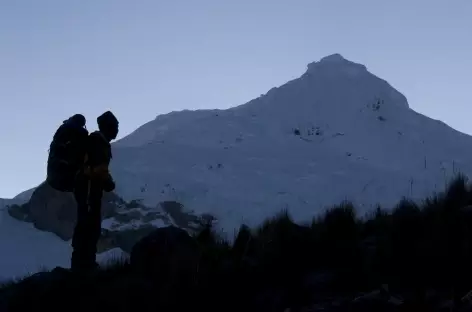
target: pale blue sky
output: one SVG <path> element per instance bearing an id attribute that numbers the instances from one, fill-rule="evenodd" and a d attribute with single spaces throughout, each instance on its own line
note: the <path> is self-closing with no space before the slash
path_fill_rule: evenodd
<path id="1" fill-rule="evenodd" d="M 365 64 L 371 72 L 387 80 L 407 97 L 412 108 L 431 117 L 442 120 L 459 130 L 472 134 L 472 128 L 469 90 L 472 86 L 472 0 L 400 0 L 392 1 L 370 0 L 284 0 L 242 0 L 232 1 L 210 0 L 135 0 L 0 0 L 0 142 L 2 149 L 0 156 L 0 197 L 10 197 L 41 182 L 44 178 L 48 146 L 53 133 L 62 120 L 75 113 L 83 113 L 88 118 L 89 129 L 95 129 L 95 117 L 107 109 L 113 110 L 121 121 L 121 137 L 157 115 L 174 110 L 204 108 L 224 108 L 244 103 L 276 86 L 301 75 L 309 63 L 329 54 L 338 53 L 351 60 Z"/>

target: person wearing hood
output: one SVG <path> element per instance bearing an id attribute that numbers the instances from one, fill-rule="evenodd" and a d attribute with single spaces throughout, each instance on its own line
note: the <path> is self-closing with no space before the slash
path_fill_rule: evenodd
<path id="1" fill-rule="evenodd" d="M 73 251 L 71 261 L 71 270 L 84 271 L 93 269 L 97 267 L 96 258 L 97 244 L 101 234 L 101 208 L 103 192 L 112 192 L 115 188 L 115 183 L 109 171 L 109 165 L 112 158 L 111 146 L 110 142 L 117 137 L 119 129 L 119 122 L 112 112 L 108 111 L 97 118 L 99 131 L 91 132 L 87 139 L 87 150 L 85 160 L 85 165 L 82 171 L 78 174 L 74 194 L 77 204 L 77 220 L 73 235 L 72 242 Z"/>

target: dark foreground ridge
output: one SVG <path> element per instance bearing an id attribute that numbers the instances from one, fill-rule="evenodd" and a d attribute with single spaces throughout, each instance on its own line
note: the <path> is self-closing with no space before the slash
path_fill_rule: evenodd
<path id="1" fill-rule="evenodd" d="M 392 212 L 387 212 L 379 208 L 368 217 L 356 217 L 354 207 L 348 203 L 332 208 L 309 224 L 299 225 L 292 222 L 288 214 L 282 213 L 253 230 L 242 226 L 233 245 L 223 241 L 208 227 L 193 238 L 183 230 L 173 227 L 158 229 L 134 245 L 129 261 L 119 260 L 92 273 L 80 274 L 59 268 L 5 284 L 0 290 L 0 311 L 187 311 L 299 311 L 472 311 L 467 294 L 472 288 L 472 188 L 462 175 L 452 182 L 444 193 L 428 198 L 420 206 L 403 199 Z"/>

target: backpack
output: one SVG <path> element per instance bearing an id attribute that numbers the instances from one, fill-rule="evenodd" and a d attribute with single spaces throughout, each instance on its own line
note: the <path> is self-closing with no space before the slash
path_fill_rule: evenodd
<path id="1" fill-rule="evenodd" d="M 88 132 L 85 127 L 85 118 L 81 115 L 74 115 L 63 123 L 57 130 L 54 135 L 50 145 L 47 166 L 47 175 L 46 182 L 53 188 L 62 192 L 73 192 L 75 183 L 77 175 L 83 168 L 86 154 L 86 144 L 88 136 Z"/>

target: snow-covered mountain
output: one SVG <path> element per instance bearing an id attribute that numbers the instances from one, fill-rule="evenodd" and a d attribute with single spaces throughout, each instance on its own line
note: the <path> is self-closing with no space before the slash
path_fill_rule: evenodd
<path id="1" fill-rule="evenodd" d="M 442 122 L 428 118 L 410 109 L 406 98 L 386 82 L 368 71 L 365 66 L 345 59 L 338 53 L 309 64 L 303 75 L 245 104 L 225 110 L 180 111 L 158 116 L 129 135 L 113 144 L 112 172 L 117 182 L 117 194 L 131 205 L 120 204 L 117 215 L 103 221 L 103 228 L 120 230 L 128 221 L 133 228 L 142 224 L 157 226 L 170 223 L 187 224 L 200 214 L 210 214 L 219 221 L 218 226 L 231 237 L 234 229 L 244 222 L 250 226 L 255 225 L 283 209 L 288 209 L 297 221 L 306 220 L 330 206 L 345 200 L 353 200 L 361 214 L 377 204 L 392 208 L 403 196 L 421 199 L 435 191 L 441 191 L 455 172 L 472 173 L 472 138 L 451 128 Z M 32 225 L 15 220 L 5 213 L 0 221 L 17 229 Z M 62 261 L 47 263 L 43 265 L 62 264 L 69 249 L 64 247 L 65 241 L 54 242 L 49 245 L 59 246 Z M 43 250 L 37 250 L 34 235 L 28 235 L 31 246 L 30 259 Z M 28 200 L 33 189 L 16 198 L 22 201 Z M 5 250 L 3 245 L 10 240 L 0 239 L 0 250 Z M 8 235 L 4 230 L 0 236 Z"/>
<path id="2" fill-rule="evenodd" d="M 454 172 L 461 171 L 467 174 L 472 173 L 472 138 L 451 128 L 442 122 L 428 118 L 410 109 L 406 98 L 385 81 L 370 73 L 365 66 L 346 60 L 339 53 L 310 64 L 303 75 L 243 105 L 225 110 L 184 111 L 161 115 L 114 144 L 113 172 L 118 182 L 118 193 L 126 199 L 142 199 L 145 204 L 153 207 L 165 200 L 175 200 L 197 213 L 210 213 L 218 219 L 222 227 L 230 232 L 242 222 L 253 225 L 286 207 L 298 221 L 309 218 L 329 205 L 336 204 L 345 199 L 353 200 L 363 212 L 377 203 L 391 207 L 404 196 L 420 198 L 442 189 Z"/>

